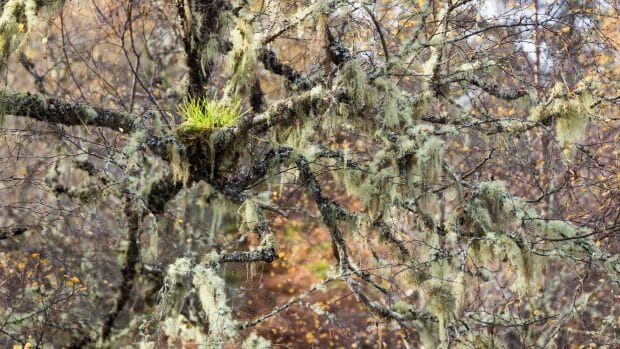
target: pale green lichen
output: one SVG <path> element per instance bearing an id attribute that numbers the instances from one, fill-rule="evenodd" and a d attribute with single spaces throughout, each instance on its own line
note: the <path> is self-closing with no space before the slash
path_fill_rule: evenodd
<path id="1" fill-rule="evenodd" d="M 14 52 L 19 49 L 23 41 L 28 35 L 37 22 L 37 15 L 38 5 L 36 0 L 7 0 L 3 5 L 2 14 L 0 17 L 0 67 L 4 67 L 9 56 Z"/>
<path id="2" fill-rule="evenodd" d="M 443 147 L 444 143 L 440 138 L 433 136 L 423 143 L 423 145 L 418 149 L 416 153 L 418 172 L 421 177 L 423 183 L 433 184 L 439 180 L 442 170 Z"/>
<path id="3" fill-rule="evenodd" d="M 456 307 L 455 308 L 455 312 L 459 312 L 463 307 L 465 305 L 467 293 L 466 290 L 469 285 L 466 282 L 465 272 L 462 271 L 457 274 L 452 283 L 452 290 L 455 300 Z"/>
<path id="4" fill-rule="evenodd" d="M 428 264 L 418 264 L 409 267 L 404 275 L 405 281 L 413 285 L 420 285 L 426 281 L 431 279 L 432 275 L 430 273 L 430 269 Z"/>
<path id="5" fill-rule="evenodd" d="M 383 114 L 380 123 L 387 128 L 393 128 L 399 126 L 402 120 L 406 120 L 411 113 L 410 109 L 406 108 L 407 104 L 405 99 L 402 94 L 401 89 L 396 86 L 393 82 L 385 78 L 378 78 L 372 83 L 384 94 L 383 99 Z"/>
<path id="6" fill-rule="evenodd" d="M 247 199 L 239 208 L 238 213 L 241 223 L 240 229 L 242 232 L 253 231 L 259 223 L 263 222 L 264 219 L 261 208 L 259 207 L 258 203 L 251 199 Z"/>
<path id="7" fill-rule="evenodd" d="M 417 320 L 417 315 L 415 311 L 415 307 L 411 304 L 403 301 L 401 300 L 402 301 L 397 301 L 393 306 L 393 310 L 400 314 L 408 321 L 412 321 Z"/>
<path id="8" fill-rule="evenodd" d="M 220 43 L 218 39 L 212 37 L 208 39 L 207 44 L 206 44 L 202 53 L 202 59 L 201 63 L 204 68 L 207 64 L 207 62 L 213 61 L 221 51 L 220 47 Z"/>
<path id="9" fill-rule="evenodd" d="M 557 141 L 564 147 L 577 142 L 584 136 L 589 119 L 589 115 L 592 111 L 594 103 L 593 97 L 588 87 L 584 85 L 575 91 L 570 91 L 566 90 L 563 83 L 557 82 L 554 86 L 547 101 L 532 108 L 529 119 L 535 122 L 542 122 L 553 116 L 557 117 L 555 125 Z"/>
<path id="10" fill-rule="evenodd" d="M 488 181 L 480 183 L 479 187 L 479 193 L 478 197 L 483 201 L 491 216 L 495 220 L 500 224 L 504 225 L 509 223 L 514 222 L 522 217 L 522 213 L 520 207 L 521 202 L 506 191 L 504 182 L 500 181 Z"/>
<path id="11" fill-rule="evenodd" d="M 488 335 L 472 333 L 470 330 L 463 338 L 456 342 L 455 349 L 503 349 L 508 347 L 498 336 L 494 335 Z"/>
<path id="12" fill-rule="evenodd" d="M 343 65 L 336 82 L 346 89 L 347 93 L 351 99 L 351 104 L 359 109 L 370 108 L 376 103 L 377 93 L 375 89 L 368 84 L 367 75 L 356 61 L 353 59 Z"/>
<path id="13" fill-rule="evenodd" d="M 431 53 L 430 57 L 426 60 L 422 67 L 422 74 L 429 78 L 432 76 L 434 71 L 439 63 L 439 54 L 436 48 L 435 47 L 431 47 L 430 49 Z"/>
<path id="14" fill-rule="evenodd" d="M 255 81 L 255 69 L 258 57 L 258 40 L 255 38 L 254 29 L 250 18 L 244 18 L 248 16 L 243 14 L 246 12 L 242 10 L 240 14 L 233 19 L 235 26 L 231 33 L 231 41 L 233 46 L 227 58 L 229 78 L 225 90 L 225 95 L 230 97 L 235 96 L 241 96 L 249 92 L 251 87 Z"/>
<path id="15" fill-rule="evenodd" d="M 158 258 L 159 254 L 159 225 L 157 220 L 154 215 L 149 215 L 150 225 L 149 224 L 148 235 L 149 241 L 146 249 L 142 249 L 142 261 L 145 263 L 157 263 Z"/>
<path id="16" fill-rule="evenodd" d="M 451 321 L 454 316 L 454 312 L 456 305 L 456 300 L 450 288 L 446 285 L 434 285 L 425 288 L 425 294 L 427 301 L 427 308 L 438 318 L 438 336 L 441 343 L 446 342 L 446 328 L 449 321 Z"/>
<path id="17" fill-rule="evenodd" d="M 213 348 L 222 347 L 226 341 L 235 338 L 237 335 L 236 321 L 232 318 L 232 309 L 227 305 L 226 288 L 226 283 L 216 272 L 213 268 L 199 265 L 193 268 L 193 284 L 203 309 L 209 322 L 208 346 Z"/>
<path id="18" fill-rule="evenodd" d="M 574 237 L 577 233 L 576 229 L 570 224 L 564 221 L 558 220 L 542 221 L 544 220 L 537 220 L 536 222 L 537 227 L 541 230 L 544 236 L 557 239 L 560 238 L 569 238 Z"/>
<path id="19" fill-rule="evenodd" d="M 159 303 L 158 307 L 161 318 L 168 317 L 176 318 L 180 312 L 183 300 L 187 291 L 187 282 L 186 278 L 190 275 L 192 268 L 191 258 L 179 258 L 168 266 L 163 285 L 159 295 Z"/>
<path id="20" fill-rule="evenodd" d="M 229 215 L 234 214 L 234 212 L 238 212 L 239 207 L 225 197 L 222 196 L 218 196 L 210 201 L 211 215 L 211 225 L 208 237 L 208 241 L 212 242 L 216 241 L 216 238 L 222 226 L 225 217 Z"/>
<path id="21" fill-rule="evenodd" d="M 174 145 L 169 145 L 168 149 L 169 153 L 169 164 L 171 173 L 175 181 L 181 182 L 184 185 L 186 185 L 189 179 L 190 172 L 189 168 L 189 164 L 184 154 L 184 152 Z"/>

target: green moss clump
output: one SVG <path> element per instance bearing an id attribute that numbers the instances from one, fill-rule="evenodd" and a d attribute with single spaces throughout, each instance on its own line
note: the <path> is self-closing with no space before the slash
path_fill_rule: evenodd
<path id="1" fill-rule="evenodd" d="M 199 98 L 187 98 L 179 106 L 179 110 L 185 121 L 180 125 L 180 130 L 187 132 L 194 131 L 202 131 L 217 128 L 236 125 L 240 117 L 243 113 L 241 111 L 241 100 L 238 99 L 230 101 L 226 99 L 222 100 L 215 100 L 204 97 Z"/>

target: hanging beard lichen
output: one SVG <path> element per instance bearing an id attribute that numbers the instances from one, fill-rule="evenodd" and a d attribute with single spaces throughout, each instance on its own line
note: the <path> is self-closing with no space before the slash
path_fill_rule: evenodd
<path id="1" fill-rule="evenodd" d="M 180 313 L 186 296 L 189 290 L 189 277 L 191 272 L 192 264 L 190 258 L 180 258 L 168 266 L 166 274 L 164 278 L 163 286 L 159 293 L 158 315 L 158 319 L 161 323 L 161 328 L 163 332 L 169 339 L 169 344 L 179 337 L 183 340 L 204 341 L 205 337 L 202 330 L 194 326 Z"/>
<path id="2" fill-rule="evenodd" d="M 212 242 L 216 241 L 216 239 L 224 221 L 225 217 L 232 214 L 237 210 L 238 213 L 239 207 L 225 197 L 223 196 L 217 196 L 209 202 L 211 210 L 211 225 L 209 234 L 208 241 Z"/>
<path id="3" fill-rule="evenodd" d="M 36 1 L 38 0 L 7 0 L 0 2 L 2 13 L 0 16 L 0 70 L 4 69 L 7 63 L 9 56 L 18 50 L 29 35 L 37 23 L 37 13 L 44 7 L 53 10 L 62 6 L 65 0 Z"/>
<path id="4" fill-rule="evenodd" d="M 223 347 L 226 340 L 232 339 L 237 336 L 236 322 L 232 317 L 232 312 L 230 308 L 227 304 L 226 293 L 226 285 L 224 280 L 211 268 L 200 265 L 193 268 L 193 284 L 195 288 L 202 307 L 206 314 L 207 319 L 209 323 L 209 334 L 208 343 L 209 347 Z"/>
<path id="5" fill-rule="evenodd" d="M 423 145 L 417 150 L 416 154 L 418 170 L 422 183 L 429 184 L 433 184 L 437 182 L 441 174 L 442 169 L 441 165 L 443 153 L 443 141 L 437 137 L 433 136 L 423 143 Z"/>
<path id="6" fill-rule="evenodd" d="M 397 127 L 402 120 L 408 121 L 411 110 L 406 107 L 407 103 L 406 98 L 403 97 L 401 89 L 396 86 L 393 82 L 385 78 L 378 78 L 372 83 L 380 90 L 384 93 L 383 102 L 383 113 L 380 122 L 384 127 L 391 128 Z"/>
<path id="7" fill-rule="evenodd" d="M 521 295 L 531 294 L 534 288 L 532 282 L 536 264 L 537 264 L 537 259 L 533 254 L 521 247 L 513 240 L 507 236 L 499 236 L 496 242 L 494 242 L 496 249 L 496 254 L 501 258 L 505 257 L 508 262 L 514 269 L 516 276 L 514 281 L 510 288 Z"/>
<path id="8" fill-rule="evenodd" d="M 372 108 L 376 102 L 377 96 L 376 90 L 368 84 L 366 73 L 362 69 L 355 59 L 351 59 L 342 68 L 338 76 L 337 83 L 344 87 L 351 100 L 351 104 L 357 109 Z"/>
<path id="9" fill-rule="evenodd" d="M 186 184 L 189 178 L 189 164 L 187 160 L 183 154 L 183 151 L 179 149 L 174 145 L 169 146 L 170 161 L 169 163 L 171 172 L 175 181 L 181 182 L 184 186 Z"/>
<path id="10" fill-rule="evenodd" d="M 237 336 L 236 323 L 232 318 L 231 310 L 226 303 L 225 282 L 213 269 L 202 265 L 192 266 L 191 258 L 179 258 L 169 266 L 164 281 L 164 285 L 160 293 L 159 313 L 163 323 L 162 329 L 172 342 L 178 337 L 185 341 L 193 341 L 201 347 L 212 348 L 222 347 L 225 341 Z M 203 326 L 197 326 L 180 312 L 190 291 L 189 284 L 193 286 L 209 324 L 207 335 Z"/>
<path id="11" fill-rule="evenodd" d="M 520 201 L 516 198 L 513 197 L 506 191 L 504 183 L 500 181 L 488 181 L 480 183 L 478 197 L 483 201 L 490 215 L 497 223 L 497 225 L 506 225 L 515 222 L 522 217 L 522 211 L 520 207 Z"/>
<path id="12" fill-rule="evenodd" d="M 437 317 L 438 321 L 439 339 L 442 343 L 446 341 L 446 327 L 449 321 L 452 319 L 456 305 L 455 298 L 448 286 L 444 285 L 433 285 L 425 289 L 425 293 L 429 310 Z"/>
<path id="13" fill-rule="evenodd" d="M 0 68 L 4 68 L 10 55 L 14 52 L 21 46 L 22 42 L 28 35 L 35 24 L 37 19 L 36 15 L 38 7 L 36 0 L 7 0 L 4 4 L 0 18 Z"/>
<path id="14" fill-rule="evenodd" d="M 191 271 L 192 264 L 190 258 L 180 258 L 168 266 L 163 285 L 159 297 L 159 309 L 160 317 L 166 317 L 170 316 L 175 317 L 180 313 L 182 302 L 187 290 L 186 283 L 187 285 L 186 279 Z"/>
<path id="15" fill-rule="evenodd" d="M 255 67 L 258 59 L 257 50 L 257 43 L 254 36 L 254 32 L 252 24 L 250 20 L 242 17 L 245 12 L 242 10 L 238 17 L 234 18 L 235 27 L 231 34 L 231 40 L 233 46 L 227 60 L 230 77 L 226 86 L 225 93 L 226 97 L 240 96 L 248 93 L 255 81 Z"/>
<path id="16" fill-rule="evenodd" d="M 555 127 L 557 140 L 563 148 L 582 139 L 585 133 L 592 107 L 595 103 L 591 93 L 585 85 L 572 92 L 566 90 L 562 82 L 558 82 L 553 88 L 550 96 L 546 103 L 533 108 L 529 118 L 533 121 L 538 122 L 542 122 L 552 116 L 556 117 Z"/>
<path id="17" fill-rule="evenodd" d="M 498 336 L 494 335 L 490 335 L 476 334 L 468 332 L 466 336 L 458 341 L 454 349 L 503 349 L 508 347 Z"/>

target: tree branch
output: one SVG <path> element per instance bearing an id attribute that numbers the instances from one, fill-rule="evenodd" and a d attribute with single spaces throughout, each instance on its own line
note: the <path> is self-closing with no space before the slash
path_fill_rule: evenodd
<path id="1" fill-rule="evenodd" d="M 115 130 L 119 130 L 124 133 L 130 133 L 136 129 L 138 119 L 135 115 L 112 111 L 84 103 L 72 103 L 46 97 L 40 94 L 35 94 L 27 92 L 19 92 L 5 89 L 0 91 L 0 114 L 30 117 L 40 121 L 62 124 L 68 126 L 96 126 L 110 128 Z"/>

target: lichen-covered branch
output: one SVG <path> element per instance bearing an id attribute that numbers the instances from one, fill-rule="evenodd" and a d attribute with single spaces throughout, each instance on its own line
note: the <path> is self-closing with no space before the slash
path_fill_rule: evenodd
<path id="1" fill-rule="evenodd" d="M 43 96 L 44 95 L 25 92 L 19 92 L 5 89 L 0 91 L 0 114 L 5 115 L 24 116 L 32 118 L 37 120 L 69 126 L 96 126 L 108 128 L 126 133 L 130 133 L 136 130 L 138 118 L 130 114 L 112 111 L 102 108 L 93 106 L 83 103 L 72 103 L 56 99 Z"/>

